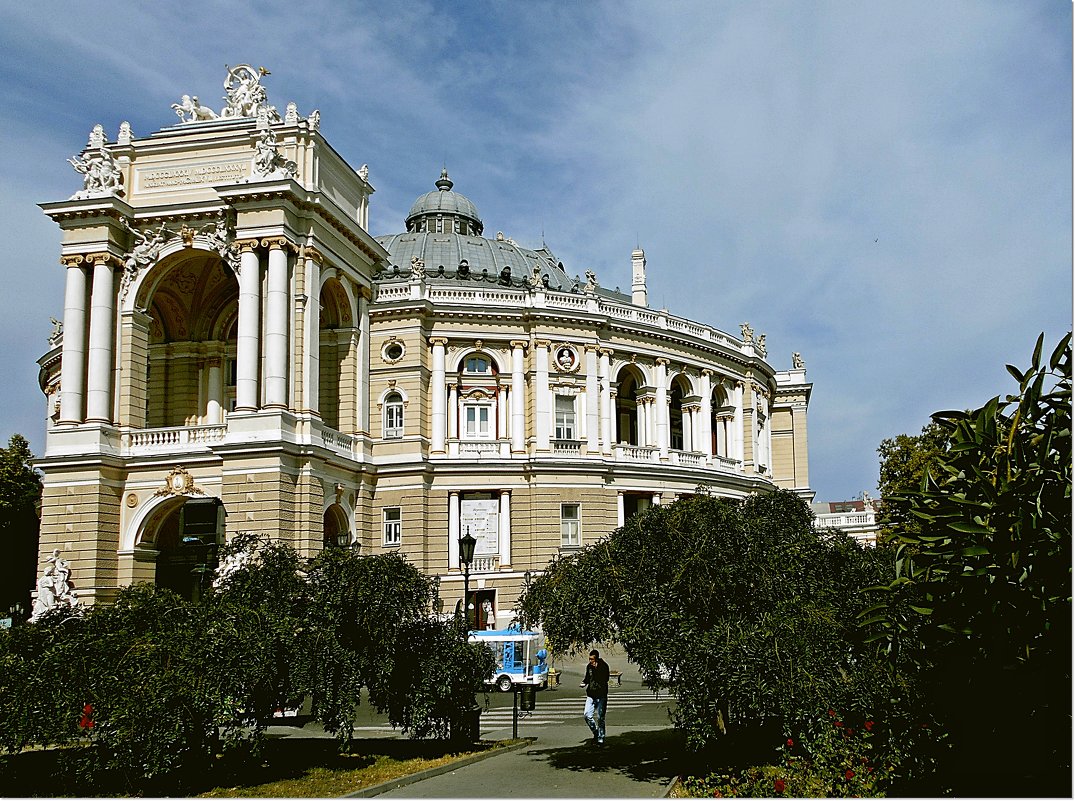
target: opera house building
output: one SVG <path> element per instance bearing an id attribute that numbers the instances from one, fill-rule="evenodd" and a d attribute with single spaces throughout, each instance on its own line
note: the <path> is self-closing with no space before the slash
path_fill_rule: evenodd
<path id="1" fill-rule="evenodd" d="M 262 71 L 242 65 L 227 70 L 225 108 L 211 110 L 187 95 L 172 107 L 179 121 L 141 137 L 122 122 L 114 139 L 98 124 L 81 154 L 71 159 L 73 197 L 40 206 L 63 233 L 59 261 L 66 275 L 63 315 L 40 362 L 40 383 L 48 401 L 40 552 L 62 549 L 83 602 L 108 601 L 120 586 L 142 581 L 163 583 L 188 598 L 198 595 L 217 545 L 243 531 L 286 539 L 308 556 L 323 548 L 354 547 L 365 553 L 396 551 L 440 583 L 441 601 L 450 609 L 464 593 L 458 540 L 468 533 L 477 540 L 468 580 L 480 626 L 505 625 L 522 585 L 557 556 L 602 539 L 638 511 L 704 489 L 727 498 L 788 487 L 810 501 L 806 417 L 811 388 L 798 353 L 782 371 L 769 363 L 763 336 L 738 323 L 735 334 L 648 307 L 646 254 L 624 248 L 632 270 L 631 291 L 610 290 L 589 270 L 580 278 L 545 246 L 532 250 L 495 231 L 448 175 L 383 176 L 383 181 L 413 182 L 419 195 L 395 234 L 369 233 L 370 171 L 350 166 L 319 132 L 320 114 L 270 105 Z"/>

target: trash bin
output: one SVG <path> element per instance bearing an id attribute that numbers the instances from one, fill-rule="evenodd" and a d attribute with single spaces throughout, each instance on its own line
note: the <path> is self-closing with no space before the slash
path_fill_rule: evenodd
<path id="1" fill-rule="evenodd" d="M 536 689 L 534 685 L 526 684 L 520 686 L 519 710 L 529 712 L 535 710 L 536 696 Z"/>
<path id="2" fill-rule="evenodd" d="M 472 743 L 480 740 L 480 718 L 482 710 L 480 706 L 475 705 L 471 709 L 463 711 L 457 719 L 453 720 L 450 729 L 450 736 L 453 741 L 464 743 Z"/>

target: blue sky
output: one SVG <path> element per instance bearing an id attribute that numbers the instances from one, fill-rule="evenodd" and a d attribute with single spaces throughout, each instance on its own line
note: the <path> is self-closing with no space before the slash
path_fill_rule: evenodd
<path id="1" fill-rule="evenodd" d="M 811 483 L 821 500 L 842 500 L 877 485 L 877 445 L 883 437 L 918 431 L 933 411 L 977 405 L 1012 388 L 1004 363 L 1025 364 L 1039 331 L 1054 345 L 1072 321 L 1072 5 L 1068 2 L 508 2 L 222 2 L 69 4 L 0 4 L 0 101 L 6 110 L 0 171 L 0 233 L 7 256 L 0 265 L 8 305 L 0 320 L 1 438 L 20 431 L 42 452 L 45 404 L 36 384 L 36 362 L 64 302 L 58 231 L 35 204 L 69 197 L 82 184 L 67 162 L 99 121 L 112 140 L 123 119 L 141 136 L 176 122 L 170 107 L 185 92 L 219 108 L 225 64 L 265 65 L 270 103 L 320 109 L 323 134 L 354 167 L 368 162 L 372 184 L 371 234 L 397 233 L 413 199 L 431 188 L 443 165 L 482 214 L 487 232 L 502 231 L 526 247 L 546 242 L 573 275 L 593 268 L 603 286 L 630 287 L 630 251 L 639 243 L 647 253 L 651 305 L 738 334 L 742 321 L 767 334 L 770 361 L 781 370 L 801 351 L 814 389 L 809 418 Z"/>

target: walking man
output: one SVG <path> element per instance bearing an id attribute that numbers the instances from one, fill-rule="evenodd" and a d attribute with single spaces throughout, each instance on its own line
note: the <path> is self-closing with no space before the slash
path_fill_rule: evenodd
<path id="1" fill-rule="evenodd" d="M 588 663 L 583 682 L 579 685 L 586 688 L 586 702 L 584 718 L 593 734 L 593 740 L 598 747 L 603 746 L 605 737 L 605 717 L 607 706 L 610 670 L 606 662 L 600 658 L 599 652 L 595 649 L 590 651 Z"/>

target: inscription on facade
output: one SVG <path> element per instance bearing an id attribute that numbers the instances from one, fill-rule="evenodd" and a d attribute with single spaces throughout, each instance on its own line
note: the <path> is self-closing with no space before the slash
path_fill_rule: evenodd
<path id="1" fill-rule="evenodd" d="M 151 169 L 139 172 L 139 184 L 141 189 L 146 190 L 166 188 L 180 186 L 207 185 L 234 182 L 249 175 L 250 164 L 248 160 L 221 163 L 189 165 L 157 169 Z"/>

